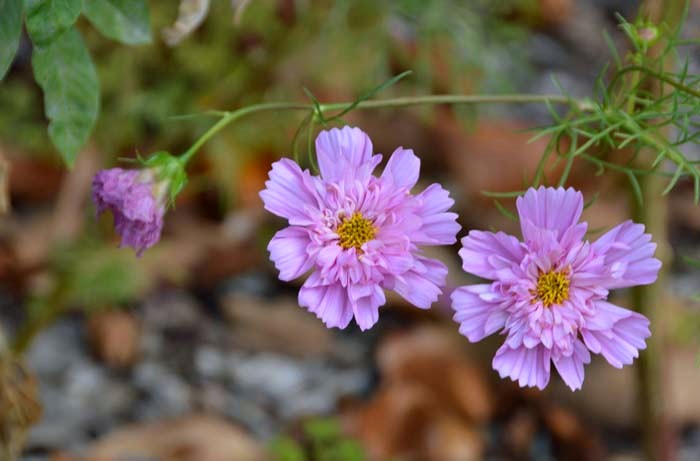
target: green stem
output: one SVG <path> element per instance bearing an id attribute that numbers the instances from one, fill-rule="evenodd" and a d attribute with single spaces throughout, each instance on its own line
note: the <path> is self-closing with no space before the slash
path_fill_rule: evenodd
<path id="1" fill-rule="evenodd" d="M 541 95 L 519 94 L 495 95 L 448 95 L 432 95 L 363 101 L 356 105 L 357 109 L 391 108 L 427 104 L 465 104 L 508 103 L 521 104 L 528 103 L 549 103 L 571 105 L 580 108 L 585 107 L 585 102 L 560 95 Z M 185 165 L 199 150 L 207 141 L 229 124 L 247 115 L 255 113 L 268 111 L 287 110 L 316 111 L 321 113 L 316 114 L 322 121 L 326 112 L 341 111 L 354 103 L 351 102 L 321 104 L 317 107 L 311 104 L 287 102 L 266 103 L 251 105 L 229 112 L 221 112 L 221 118 L 199 138 L 195 142 L 180 158 Z"/>
<path id="2" fill-rule="evenodd" d="M 231 112 L 224 112 L 222 118 L 219 120 L 200 137 L 195 142 L 180 158 L 185 165 L 202 146 L 212 137 L 222 129 L 232 122 L 248 114 L 259 112 L 279 110 L 309 110 L 313 107 L 307 104 L 293 103 L 263 103 L 245 107 Z"/>
<path id="3" fill-rule="evenodd" d="M 583 102 L 566 96 L 558 95 L 511 94 L 499 95 L 457 95 L 448 94 L 444 95 L 433 95 L 404 97 L 380 100 L 372 100 L 360 102 L 356 107 L 365 109 L 372 108 L 380 108 L 399 107 L 426 104 L 472 104 L 495 103 L 543 103 L 572 104 L 578 106 L 583 106 Z M 342 103 L 322 104 L 321 107 L 324 111 L 331 110 L 342 110 L 351 103 Z"/>
<path id="4" fill-rule="evenodd" d="M 643 200 L 643 204 L 632 198 L 630 203 L 634 220 L 645 225 L 645 230 L 650 233 L 658 244 L 656 255 L 662 262 L 662 269 L 656 282 L 652 284 L 632 288 L 631 293 L 632 301 L 637 310 L 649 318 L 652 326 L 652 335 L 648 340 L 647 349 L 641 353 L 636 368 L 639 387 L 638 391 L 639 417 L 642 432 L 644 453 L 646 461 L 669 460 L 675 458 L 670 440 L 673 436 L 664 399 L 665 395 L 664 376 L 664 341 L 667 334 L 663 314 L 664 285 L 666 270 L 671 259 L 671 250 L 668 241 L 668 199 L 663 194 L 665 184 L 664 178 L 654 175 L 640 177 L 639 187 Z M 675 0 L 645 0 L 640 13 L 645 15 L 655 24 L 665 23 L 672 28 L 679 26 L 682 16 L 682 2 Z M 655 76 L 659 80 L 647 82 L 645 90 L 650 94 L 659 98 L 663 93 L 663 84 L 674 84 L 678 88 L 677 82 L 670 82 L 663 78 L 663 72 L 673 66 L 673 62 L 663 56 L 660 44 L 649 49 L 648 58 L 659 63 L 663 69 Z M 643 169 L 656 162 L 657 152 L 652 148 L 648 147 L 641 150 L 637 160 Z M 662 136 L 669 136 L 666 129 L 657 133 Z M 646 70 L 635 70 L 636 75 Z M 630 114 L 636 109 L 631 105 Z"/>

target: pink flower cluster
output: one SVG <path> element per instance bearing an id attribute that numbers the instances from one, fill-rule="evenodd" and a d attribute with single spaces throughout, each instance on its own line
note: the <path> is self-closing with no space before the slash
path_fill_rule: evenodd
<path id="1" fill-rule="evenodd" d="M 626 221 L 592 242 L 586 241 L 587 223 L 579 222 L 583 208 L 583 194 L 572 189 L 542 187 L 529 190 L 516 200 L 523 240 L 507 234 L 472 230 L 462 241 L 463 270 L 488 282 L 459 287 L 450 295 L 460 333 L 473 343 L 499 331 L 506 338 L 493 360 L 493 369 L 523 386 L 545 387 L 549 383 L 552 363 L 571 390 L 581 389 L 584 378 L 584 366 L 590 362 L 591 353 L 602 355 L 614 368 L 633 363 L 650 335 L 648 318 L 607 301 L 610 290 L 654 283 L 662 263 L 653 257 L 656 247 L 642 225 Z M 273 163 L 265 189 L 260 194 L 267 211 L 287 220 L 289 225 L 275 234 L 267 248 L 281 280 L 290 281 L 306 275 L 297 300 L 330 327 L 346 328 L 353 318 L 362 331 L 371 328 L 378 320 L 380 307 L 386 303 L 385 290 L 393 291 L 418 308 L 427 309 L 440 297 L 448 270 L 442 262 L 424 255 L 423 247 L 454 244 L 460 228 L 448 192 L 436 183 L 413 195 L 420 173 L 420 160 L 410 149 L 396 148 L 379 176 L 374 174 L 383 157 L 374 153 L 371 139 L 358 128 L 347 127 L 320 132 L 315 144 L 320 173 L 317 177 L 287 158 Z M 93 197 L 99 213 L 111 209 L 123 245 L 133 246 L 139 254 L 159 240 L 165 209 L 162 188 L 154 184 L 152 170 L 128 171 L 116 168 L 99 172 L 93 181 Z M 156 159 L 172 177 L 171 197 L 185 185 L 184 165 L 167 154 Z"/>

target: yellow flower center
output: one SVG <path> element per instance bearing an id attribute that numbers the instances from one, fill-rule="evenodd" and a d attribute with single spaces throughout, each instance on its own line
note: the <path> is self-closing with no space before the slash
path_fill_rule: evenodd
<path id="1" fill-rule="evenodd" d="M 569 298 L 569 293 L 570 281 L 568 271 L 557 272 L 553 271 L 540 274 L 537 282 L 537 286 L 533 294 L 542 302 L 545 307 L 549 307 L 560 304 Z"/>
<path id="2" fill-rule="evenodd" d="M 377 230 L 371 221 L 367 219 L 359 212 L 355 212 L 352 216 L 343 220 L 336 230 L 339 237 L 339 243 L 342 248 L 347 249 L 353 247 L 359 250 L 363 244 L 371 240 L 375 237 Z"/>

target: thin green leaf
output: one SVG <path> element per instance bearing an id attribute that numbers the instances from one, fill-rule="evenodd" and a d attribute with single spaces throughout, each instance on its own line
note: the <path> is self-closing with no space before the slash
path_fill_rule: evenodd
<path id="1" fill-rule="evenodd" d="M 503 215 L 512 220 L 517 221 L 518 217 L 512 212 L 504 207 L 499 201 L 495 200 L 494 199 L 494 203 L 496 207 Z"/>
<path id="2" fill-rule="evenodd" d="M 319 173 L 319 170 L 314 153 L 313 146 L 313 141 L 314 137 L 313 137 L 315 126 L 313 118 L 312 118 L 307 128 L 307 154 L 312 171 L 317 174 Z"/>
<path id="3" fill-rule="evenodd" d="M 82 0 L 24 0 L 27 31 L 33 43 L 40 46 L 45 46 L 71 27 L 75 22 L 80 14 L 82 5 Z"/>
<path id="4" fill-rule="evenodd" d="M 84 14 L 90 21 L 103 35 L 126 44 L 143 44 L 151 42 L 151 33 L 149 9 L 146 0 L 84 0 Z"/>
<path id="5" fill-rule="evenodd" d="M 0 31 L 0 80 L 4 77 L 10 66 L 17 50 L 22 29 L 22 0 L 0 0 Z"/>
<path id="6" fill-rule="evenodd" d="M 563 187 L 566 183 L 569 176 L 576 156 L 572 153 L 567 156 L 567 160 L 563 171 L 561 175 L 558 183 L 558 187 Z"/>
<path id="7" fill-rule="evenodd" d="M 617 68 L 621 67 L 622 65 L 621 59 L 619 53 L 615 44 L 607 30 L 603 30 L 603 37 Z"/>
<path id="8" fill-rule="evenodd" d="M 516 191 L 502 192 L 498 192 L 482 190 L 481 194 L 487 197 L 494 198 L 513 198 L 518 197 L 524 194 L 525 190 Z"/>
<path id="9" fill-rule="evenodd" d="M 347 107 L 337 114 L 328 119 L 328 121 L 333 121 L 343 116 L 351 111 L 362 102 L 371 98 L 385 89 L 391 86 L 411 74 L 412 70 L 407 70 L 393 77 L 362 95 L 354 101 Z"/>
<path id="10" fill-rule="evenodd" d="M 584 209 L 587 209 L 594 204 L 597 200 L 599 196 L 599 192 L 598 191 L 594 193 L 592 198 L 587 202 L 584 205 Z"/>
<path id="11" fill-rule="evenodd" d="M 68 166 L 72 166 L 78 151 L 87 140 L 96 120 L 99 108 L 99 84 L 96 71 L 82 37 L 76 29 L 70 29 L 61 35 L 48 46 L 35 48 L 31 59 L 36 82 L 43 88 L 45 110 L 49 123 L 49 135 Z"/>
<path id="12" fill-rule="evenodd" d="M 546 163 L 549 158 L 551 154 L 556 148 L 555 143 L 558 143 L 561 135 L 561 132 L 554 136 L 550 139 L 538 163 L 535 174 L 532 184 L 533 187 L 537 187 L 542 184 L 543 179 L 544 181 L 545 169 Z"/>
<path id="13" fill-rule="evenodd" d="M 299 147 L 299 143 L 301 138 L 301 134 L 308 125 L 313 118 L 314 112 L 312 111 L 306 115 L 297 129 L 293 137 L 292 144 L 292 156 L 296 163 L 300 164 Z"/>
<path id="14" fill-rule="evenodd" d="M 634 173 L 626 170 L 626 174 L 630 182 L 636 200 L 639 205 L 643 205 L 643 194 L 639 183 Z"/>
<path id="15" fill-rule="evenodd" d="M 656 156 L 654 160 L 651 165 L 651 168 L 656 168 L 659 164 L 665 157 L 666 152 L 664 150 L 660 150 L 658 154 Z"/>
<path id="16" fill-rule="evenodd" d="M 303 91 L 310 100 L 314 108 L 314 113 L 319 122 L 320 122 L 324 125 L 329 121 L 325 118 L 323 110 L 319 101 L 316 97 L 305 85 L 302 89 Z"/>
<path id="17" fill-rule="evenodd" d="M 683 168 L 680 166 L 678 166 L 672 178 L 669 182 L 665 189 L 662 191 L 662 195 L 667 195 L 673 188 L 676 184 L 677 182 L 680 178 L 683 172 Z"/>

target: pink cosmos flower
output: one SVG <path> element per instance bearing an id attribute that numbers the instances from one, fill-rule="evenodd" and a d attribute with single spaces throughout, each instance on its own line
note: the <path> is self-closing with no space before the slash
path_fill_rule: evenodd
<path id="1" fill-rule="evenodd" d="M 368 136 L 358 128 L 345 127 L 321 132 L 315 141 L 320 175 L 315 177 L 288 158 L 274 163 L 264 190 L 260 194 L 267 210 L 288 220 L 290 226 L 276 233 L 267 248 L 282 280 L 289 281 L 311 272 L 299 293 L 299 304 L 312 312 L 329 327 L 345 328 L 353 317 L 362 330 L 370 329 L 378 320 L 378 310 L 385 302 L 384 289 L 393 290 L 415 306 L 426 309 L 437 299 L 445 282 L 447 267 L 440 262 L 422 255 L 420 246 L 453 244 L 460 227 L 456 222 L 457 214 L 447 212 L 454 202 L 440 185 L 434 184 L 415 196 L 410 193 L 419 176 L 420 161 L 411 150 L 396 148 L 379 178 L 371 174 L 381 161 L 382 155 L 373 155 L 372 144 Z"/>
<path id="2" fill-rule="evenodd" d="M 649 320 L 644 316 L 607 302 L 608 290 L 654 283 L 662 262 L 652 257 L 656 247 L 642 225 L 627 221 L 617 226 L 592 243 L 583 240 L 588 224 L 578 222 L 583 208 L 583 194 L 572 189 L 541 188 L 530 189 L 516 201 L 524 242 L 502 232 L 471 231 L 462 241 L 463 247 L 459 252 L 466 272 L 493 281 L 488 283 L 460 287 L 452 293 L 454 318 L 460 325 L 459 332 L 474 343 L 500 330 L 506 335 L 506 340 L 493 359 L 493 367 L 503 377 L 507 377 L 523 386 L 543 388 L 549 383 L 551 362 L 571 390 L 581 389 L 584 377 L 584 365 L 590 362 L 590 352 L 601 355 L 617 369 L 632 363 L 650 335 Z"/>
<path id="3" fill-rule="evenodd" d="M 121 246 L 132 246 L 139 255 L 159 241 L 163 225 L 163 217 L 165 210 L 164 194 L 155 192 L 163 187 L 153 180 L 154 172 L 148 169 L 144 170 L 126 170 L 118 168 L 99 171 L 94 177 L 92 187 L 92 196 L 97 208 L 98 215 L 110 209 L 114 216 L 115 229 L 121 235 Z"/>

